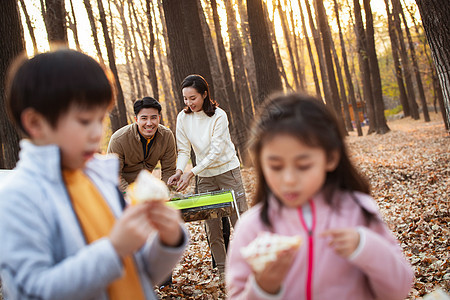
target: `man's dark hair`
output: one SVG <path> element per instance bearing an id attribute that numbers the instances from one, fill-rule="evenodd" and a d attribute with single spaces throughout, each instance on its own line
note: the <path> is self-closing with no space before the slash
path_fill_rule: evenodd
<path id="1" fill-rule="evenodd" d="M 6 89 L 6 107 L 10 118 L 23 132 L 27 134 L 21 123 L 21 116 L 24 110 L 31 108 L 39 112 L 54 129 L 60 117 L 74 104 L 86 108 L 102 106 L 113 106 L 115 99 L 112 77 L 103 69 L 97 61 L 87 55 L 77 51 L 68 49 L 61 49 L 54 51 L 39 54 L 30 59 L 23 57 L 15 61 L 9 71 Z"/>
<path id="2" fill-rule="evenodd" d="M 152 97 L 144 97 L 144 98 L 136 100 L 134 103 L 134 112 L 136 116 L 137 116 L 140 111 L 144 108 L 153 108 L 157 109 L 159 114 L 161 114 L 161 112 L 162 108 L 160 103 L 155 99 Z"/>

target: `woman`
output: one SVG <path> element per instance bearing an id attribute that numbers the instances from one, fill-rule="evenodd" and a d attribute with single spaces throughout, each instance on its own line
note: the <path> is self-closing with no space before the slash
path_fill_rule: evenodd
<path id="1" fill-rule="evenodd" d="M 240 163 L 236 153 L 235 147 L 230 138 L 227 115 L 210 96 L 209 87 L 205 79 L 199 75 L 189 75 L 183 80 L 181 87 L 186 107 L 177 116 L 176 134 L 178 153 L 176 174 L 169 178 L 168 185 L 177 185 L 177 191 L 185 190 L 193 176 L 198 176 L 198 189 L 200 193 L 228 189 L 234 190 L 239 211 L 240 214 L 248 209 L 240 170 Z M 220 273 L 221 281 L 224 277 L 226 252 L 223 236 L 222 223 L 220 218 L 206 220 L 206 232 L 209 240 L 212 253 Z M 189 171 L 183 172 L 190 158 L 191 145 L 196 157 L 197 165 Z M 237 220 L 235 211 L 230 218 L 233 227 Z"/>

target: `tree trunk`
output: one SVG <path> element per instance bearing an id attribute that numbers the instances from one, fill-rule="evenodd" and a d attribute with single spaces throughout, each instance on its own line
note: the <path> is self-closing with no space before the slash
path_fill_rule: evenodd
<path id="1" fill-rule="evenodd" d="M 18 160 L 19 146 L 19 135 L 9 120 L 7 115 L 5 103 L 5 81 L 9 66 L 16 57 L 25 50 L 23 32 L 18 4 L 17 0 L 3 0 L 2 5 L 2 9 L 0 13 L 0 42 L 0 125 L 2 129 L 0 132 L 0 141 L 1 145 L 0 152 L 0 169 L 10 169 L 14 168 Z"/>
<path id="2" fill-rule="evenodd" d="M 153 30 L 152 15 L 150 11 L 150 6 L 151 0 L 146 0 L 146 10 L 148 25 L 148 29 L 150 38 L 149 49 L 149 54 L 147 62 L 147 68 L 149 73 L 149 77 L 150 83 L 152 87 L 153 96 L 157 99 L 159 99 L 158 80 L 157 82 L 156 68 L 154 52 L 155 42 L 155 38 Z"/>
<path id="3" fill-rule="evenodd" d="M 36 55 L 38 52 L 37 44 L 34 32 L 34 29 L 30 19 L 30 17 L 26 8 L 25 2 L 24 0 L 20 0 L 20 4 L 22 8 L 26 21 L 27 26 L 30 36 L 33 46 L 34 54 Z"/>
<path id="4" fill-rule="evenodd" d="M 307 34 L 306 24 L 305 22 L 304 15 L 302 7 L 300 0 L 298 2 L 298 4 L 300 9 L 300 13 L 302 24 L 302 29 L 304 33 L 307 47 L 313 76 L 316 92 L 316 97 L 317 97 L 323 100 L 321 94 L 320 85 L 317 74 L 316 67 L 312 51 L 311 46 L 308 35 Z"/>
<path id="5" fill-rule="evenodd" d="M 251 97 L 252 107 L 254 102 L 255 104 L 255 99 L 257 99 L 258 93 L 256 76 L 256 72 L 253 53 L 252 46 L 250 40 L 250 35 L 248 23 L 248 16 L 245 3 L 241 0 L 237 0 L 238 4 L 238 7 L 241 23 L 240 22 L 242 32 L 242 36 L 244 40 L 244 59 L 247 77 L 249 83 L 252 99 Z"/>
<path id="6" fill-rule="evenodd" d="M 122 87 L 121 86 L 115 61 L 115 57 L 111 42 L 109 35 L 108 28 L 106 22 L 106 17 L 103 5 L 102 0 L 97 0 L 102 28 L 106 46 L 109 63 L 110 68 L 113 73 L 115 79 L 117 104 L 111 112 L 110 115 L 112 131 L 113 132 L 127 124 L 127 116 Z"/>
<path id="7" fill-rule="evenodd" d="M 417 88 L 419 92 L 420 101 L 421 101 L 424 118 L 425 122 L 429 122 L 430 120 L 425 94 L 419 68 L 415 51 L 415 47 L 413 42 L 411 36 L 402 6 L 399 0 L 392 0 L 399 2 L 398 4 L 405 28 L 405 30 L 407 37 L 413 65 L 413 69 L 416 79 Z"/>
<path id="8" fill-rule="evenodd" d="M 236 17 L 236 12 L 230 0 L 226 0 L 224 1 L 227 14 L 228 33 L 230 42 L 230 49 L 233 67 L 235 87 L 239 109 L 242 115 L 241 120 L 246 128 L 254 114 L 251 98 L 250 89 L 245 71 L 244 54 L 242 43 L 237 26 Z"/>
<path id="9" fill-rule="evenodd" d="M 303 56 L 303 47 L 300 36 L 298 35 L 297 34 L 294 17 L 293 14 L 292 4 L 293 3 L 289 2 L 289 15 L 292 26 L 294 54 L 295 56 L 297 67 L 298 79 L 300 84 L 300 88 L 302 91 L 306 91 L 306 81 L 304 65 Z M 299 40 L 299 42 L 297 42 L 297 37 Z M 301 55 L 298 54 L 301 53 Z"/>
<path id="10" fill-rule="evenodd" d="M 286 14 L 282 9 L 280 0 L 278 0 L 277 7 L 279 15 L 281 22 L 283 33 L 288 51 L 292 74 L 294 81 L 295 89 L 300 91 L 300 87 L 299 78 L 295 61 L 294 57 L 294 53 L 292 48 L 291 35 L 291 31 L 289 27 L 288 29 L 288 24 Z"/>
<path id="11" fill-rule="evenodd" d="M 370 68 L 368 58 L 366 42 L 366 35 L 362 19 L 361 9 L 360 5 L 359 0 L 353 0 L 354 5 L 355 23 L 355 30 L 357 39 L 358 55 L 359 65 L 362 81 L 365 106 L 367 110 L 367 113 L 369 121 L 369 125 L 368 134 L 372 133 L 376 131 L 376 121 L 374 107 L 374 103 L 372 89 Z"/>
<path id="12" fill-rule="evenodd" d="M 74 8 L 73 5 L 73 1 L 71 0 L 69 0 L 71 8 L 71 12 L 73 19 L 73 21 L 71 20 L 69 15 L 68 14 L 69 27 L 72 31 L 73 33 L 77 51 L 81 51 L 78 34 L 77 21 Z"/>
<path id="13" fill-rule="evenodd" d="M 269 32 L 265 20 L 261 0 L 247 0 L 247 8 L 251 38 L 254 54 L 255 64 L 259 94 L 258 101 L 254 104 L 259 106 L 259 105 L 268 95 L 276 91 L 282 91 L 283 87 L 281 81 L 278 71 L 274 53 L 269 38 Z"/>
<path id="14" fill-rule="evenodd" d="M 348 90 L 348 94 L 353 111 L 354 121 L 356 128 L 357 128 L 358 136 L 362 136 L 363 134 L 359 117 L 359 110 L 357 106 L 352 78 L 348 64 L 347 55 L 344 38 L 343 37 L 342 29 L 340 23 L 339 8 L 336 0 L 334 0 L 334 7 L 337 25 L 338 25 L 339 36 L 341 48 L 343 65 L 345 74 L 347 81 Z"/>
<path id="15" fill-rule="evenodd" d="M 411 68 L 404 40 L 403 33 L 399 16 L 399 10 L 398 6 L 394 0 L 393 3 L 393 12 L 394 24 L 397 31 L 400 48 L 401 63 L 402 63 L 405 79 L 408 100 L 412 118 L 416 120 L 420 118 L 416 101 L 414 87 L 411 76 Z"/>
<path id="16" fill-rule="evenodd" d="M 62 45 L 68 47 L 68 42 L 67 33 L 65 23 L 66 22 L 65 17 L 66 14 L 64 0 L 45 0 L 45 11 L 43 11 L 44 19 L 46 27 L 50 48 L 53 49 L 57 48 Z"/>
<path id="17" fill-rule="evenodd" d="M 370 0 L 363 0 L 365 12 L 366 22 L 366 31 L 367 51 L 369 62 L 371 74 L 372 88 L 375 112 L 376 122 L 376 130 L 378 134 L 385 134 L 390 130 L 387 124 L 386 119 L 384 113 L 384 104 L 382 92 L 381 76 L 379 68 L 375 45 L 374 34 L 373 21 L 373 17 L 370 4 Z"/>
<path id="18" fill-rule="evenodd" d="M 95 50 L 96 48 L 98 58 L 101 65 L 105 65 L 104 58 L 103 60 L 101 49 L 99 44 L 97 30 L 94 16 L 92 11 L 92 7 L 90 1 L 91 0 L 83 0 L 87 13 L 92 32 L 92 37 L 93 35 Z"/>
<path id="19" fill-rule="evenodd" d="M 341 108 L 340 103 L 341 102 L 336 80 L 334 67 L 333 63 L 333 59 L 331 53 L 331 35 L 329 29 L 327 18 L 323 4 L 323 0 L 315 0 L 316 13 L 322 38 L 324 54 L 328 77 L 328 80 L 330 88 L 330 103 L 325 103 L 334 110 L 336 116 L 340 121 L 345 129 L 345 125 L 342 118 L 342 112 Z"/>
<path id="20" fill-rule="evenodd" d="M 319 66 L 321 72 L 322 86 L 324 94 L 323 98 L 328 105 L 332 102 L 329 85 L 327 76 L 327 72 L 324 60 L 322 43 L 320 38 L 320 34 L 316 28 L 314 22 L 312 14 L 310 5 L 308 0 L 305 0 L 305 5 L 307 9 L 308 16 L 311 32 L 313 36 L 315 46 L 318 58 Z"/>
<path id="21" fill-rule="evenodd" d="M 289 83 L 281 56 L 278 43 L 276 38 L 274 20 L 270 20 L 270 18 L 268 14 L 267 6 L 265 2 L 263 2 L 263 9 L 269 32 L 269 39 L 272 41 L 274 50 L 275 58 L 279 72 L 279 73 L 284 81 L 286 86 L 287 90 L 292 91 L 293 89 L 291 85 Z"/>
<path id="22" fill-rule="evenodd" d="M 400 95 L 400 102 L 403 108 L 404 116 L 407 117 L 411 115 L 410 109 L 405 88 L 403 78 L 403 72 L 401 67 L 399 58 L 398 41 L 396 31 L 393 22 L 392 17 L 393 17 L 389 7 L 389 0 L 385 0 L 386 9 L 387 13 L 388 21 L 388 27 L 394 64 L 396 78 Z"/>
<path id="23" fill-rule="evenodd" d="M 443 5 L 442 1 L 438 0 L 416 0 L 421 16 L 423 25 L 425 30 L 435 64 L 437 73 L 440 80 L 446 113 L 447 131 L 450 126 L 450 44 L 450 33 L 448 29 L 450 26 L 450 20 L 448 16 L 450 15 L 450 5 Z"/>

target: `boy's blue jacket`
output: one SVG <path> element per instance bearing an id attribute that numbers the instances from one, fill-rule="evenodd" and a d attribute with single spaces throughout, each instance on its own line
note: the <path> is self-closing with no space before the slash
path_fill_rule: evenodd
<path id="1" fill-rule="evenodd" d="M 14 172 L 0 183 L 0 272 L 4 297 L 8 299 L 108 299 L 106 288 L 108 284 L 122 275 L 122 264 L 109 239 L 103 238 L 89 245 L 85 241 L 62 179 L 59 149 L 56 145 L 37 146 L 24 139 L 21 143 L 20 159 Z M 188 241 L 187 232 L 184 228 L 184 244 L 176 249 L 162 246 L 157 236 L 149 241 L 134 257 L 139 270 L 140 279 L 147 299 L 156 299 L 153 289 L 153 285 L 160 283 L 169 275 L 171 270 L 180 259 Z M 93 181 L 109 204 L 116 216 L 120 215 L 122 210 L 117 189 L 119 164 L 116 158 L 98 155 L 89 161 L 84 171 Z"/>

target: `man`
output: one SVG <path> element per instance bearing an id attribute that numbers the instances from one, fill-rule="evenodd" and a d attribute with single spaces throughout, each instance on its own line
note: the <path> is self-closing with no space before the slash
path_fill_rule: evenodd
<path id="1" fill-rule="evenodd" d="M 123 127 L 116 131 L 111 137 L 107 151 L 109 153 L 115 153 L 119 156 L 121 177 L 120 189 L 125 192 L 128 185 L 134 181 L 141 170 L 145 169 L 152 172 L 159 161 L 161 166 L 162 181 L 167 182 L 169 177 L 175 174 L 176 164 L 176 145 L 174 135 L 170 129 L 160 124 L 161 116 L 161 105 L 157 100 L 151 97 L 145 97 L 134 102 L 135 123 Z"/>

